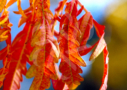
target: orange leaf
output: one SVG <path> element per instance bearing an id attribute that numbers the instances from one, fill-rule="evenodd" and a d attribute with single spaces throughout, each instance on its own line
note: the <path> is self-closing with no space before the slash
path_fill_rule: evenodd
<path id="1" fill-rule="evenodd" d="M 28 76 L 26 77 L 31 77 L 35 75 L 35 77 L 33 82 L 30 88 L 30 90 L 35 90 L 36 87 L 36 89 L 38 88 L 42 90 L 45 89 L 49 88 L 50 84 L 50 78 L 55 79 L 56 79 L 55 71 L 54 62 L 55 61 L 53 57 L 55 55 L 51 55 L 52 51 L 54 50 L 51 50 L 51 52 L 47 52 L 45 51 L 50 51 L 50 49 L 49 47 L 53 47 L 52 46 L 51 42 L 46 42 L 49 44 L 44 45 L 43 48 L 38 48 L 38 50 L 36 46 L 36 49 L 35 47 L 32 55 L 32 58 L 30 59 L 34 59 L 34 66 L 33 71 L 32 68 L 33 65 L 31 66 L 29 70 L 28 70 L 26 75 Z M 34 73 L 35 70 L 34 69 L 36 69 L 36 73 Z M 48 80 L 45 80 L 45 76 L 47 79 Z M 33 75 L 29 73 L 33 73 L 34 75 Z M 34 84 L 36 83 L 38 82 L 38 84 Z M 45 82 L 47 83 L 42 83 Z"/>
<path id="2" fill-rule="evenodd" d="M 50 0 L 29 0 L 30 7 L 22 11 L 21 4 L 21 0 L 9 0 L 6 6 L 7 0 L 0 0 L 0 13 L 2 12 L 0 20 L 0 42 L 6 40 L 7 45 L 4 49 L 0 51 L 0 59 L 3 60 L 3 67 L 0 71 L 0 88 L 3 84 L 3 90 L 16 90 L 20 89 L 20 82 L 23 80 L 22 75 L 26 75 L 27 78 L 35 77 L 31 85 L 30 90 L 44 90 L 50 88 L 50 79 L 52 79 L 54 90 L 73 90 L 77 88 L 80 83 L 84 79 L 79 75 L 84 71 L 79 67 L 87 65 L 80 55 L 85 55 L 89 52 L 96 46 L 95 49 L 91 55 L 90 60 L 96 58 L 103 50 L 104 56 L 104 74 L 102 80 L 102 84 L 100 90 L 106 90 L 107 86 L 108 70 L 108 52 L 106 43 L 104 39 L 104 31 L 105 27 L 99 24 L 94 20 L 92 16 L 82 5 L 78 0 L 72 0 L 68 3 L 67 0 L 62 0 L 59 5 L 55 10 L 55 14 L 53 18 L 53 12 L 50 11 Z M 7 8 L 17 1 L 18 11 L 14 11 L 15 14 L 21 14 L 21 17 L 19 21 L 18 26 L 19 28 L 22 24 L 26 23 L 24 28 L 15 38 L 11 44 L 11 35 L 10 33 L 12 24 L 9 21 L 9 13 L 7 10 Z M 90 47 L 87 47 L 86 44 L 90 35 L 90 31 L 93 26 L 94 25 L 98 36 L 100 40 Z M 58 33 L 54 30 L 56 20 L 60 21 L 60 27 L 59 25 L 60 30 Z M 55 62 L 56 64 L 60 58 L 61 60 L 59 67 L 59 71 L 55 69 Z M 82 11 L 83 9 L 86 13 L 77 21 L 77 17 Z M 27 61 L 31 66 L 27 71 L 26 65 Z M 62 11 L 65 6 L 65 13 L 63 16 Z M 78 5 L 82 7 L 78 11 Z M 57 38 L 57 41 L 54 37 L 54 33 Z M 61 72 L 61 76 L 57 73 L 60 71 Z M 2 13 L 3 8 L 4 10 Z M 60 51 L 59 49 L 60 46 Z M 4 85 L 3 83 L 4 80 Z"/>
<path id="3" fill-rule="evenodd" d="M 30 90 L 35 90 L 36 87 L 36 89 L 39 88 L 41 90 L 49 88 L 50 84 L 50 78 L 55 79 L 56 79 L 55 70 L 53 57 L 50 55 L 49 54 L 51 53 L 47 53 L 43 50 L 40 50 L 37 55 L 37 59 L 35 60 L 34 65 L 31 66 L 27 72 L 26 76 L 31 78 L 32 76 L 36 76 L 35 77 L 30 88 Z M 50 46 L 46 45 L 47 46 L 46 48 Z M 39 82 L 38 83 L 38 84 L 35 83 Z M 46 80 L 45 78 L 46 76 Z M 46 83 L 43 83 L 44 82 Z"/>
<path id="4" fill-rule="evenodd" d="M 0 14 L 4 8 L 7 1 L 8 0 L 0 0 Z"/>
<path id="5" fill-rule="evenodd" d="M 60 65 L 59 69 L 60 67 L 60 71 L 62 74 L 62 78 L 61 76 L 63 82 L 64 81 L 67 85 L 69 88 L 69 89 L 73 89 L 77 88 L 78 85 L 80 85 L 80 81 L 83 81 L 83 78 L 78 74 L 81 73 L 82 73 L 82 71 L 80 67 L 74 63 L 70 61 L 67 60 L 67 57 L 65 61 L 64 57 L 61 61 Z"/>
<path id="6" fill-rule="evenodd" d="M 7 30 L 2 33 L 0 33 L 0 42 L 7 40 L 8 36 L 8 34 L 10 31 L 11 30 Z"/>
<path id="7" fill-rule="evenodd" d="M 25 13 L 27 13 L 33 9 L 33 7 L 31 5 L 30 7 L 22 11 Z M 20 12 L 18 11 L 12 11 L 16 14 L 20 14 Z"/>
<path id="8" fill-rule="evenodd" d="M 33 35 L 31 40 L 31 44 L 34 48 L 30 56 L 30 59 L 33 60 L 34 63 L 33 64 L 26 73 L 27 77 L 30 77 L 35 76 L 30 88 L 30 90 L 41 89 L 39 90 L 44 90 L 49 88 L 50 86 L 50 79 L 57 79 L 56 73 L 55 71 L 54 62 L 58 62 L 59 54 L 58 45 L 56 41 L 53 37 L 53 34 L 51 32 L 52 28 L 51 19 L 53 15 L 52 14 L 49 8 L 50 4 L 49 1 L 51 0 L 46 0 L 42 1 L 38 0 L 35 2 L 35 0 L 33 0 L 33 9 L 35 9 L 35 10 L 32 11 L 32 15 L 36 17 L 33 18 L 36 18 L 35 24 L 33 24 L 33 28 L 32 35 Z M 36 8 L 37 8 L 39 9 L 36 10 Z M 37 70 L 36 71 L 36 72 L 33 71 Z M 32 73 L 34 74 L 31 74 Z M 37 83 L 39 84 L 36 84 Z"/>
<path id="9" fill-rule="evenodd" d="M 18 26 L 19 27 L 27 21 L 31 14 L 32 13 L 27 13 L 26 16 L 27 14 L 27 18 L 23 17 L 23 16 L 19 19 Z"/>
<path id="10" fill-rule="evenodd" d="M 62 9 L 63 11 L 64 5 L 65 5 L 67 0 L 62 0 L 64 1 L 60 1 L 58 6 L 55 10 L 56 15 L 59 15 L 59 13 Z"/>
<path id="11" fill-rule="evenodd" d="M 23 17 L 27 18 L 27 17 L 21 7 L 21 0 L 17 0 L 17 3 L 18 9 L 20 13 Z"/>
<path id="12" fill-rule="evenodd" d="M 32 5 L 33 0 L 29 0 L 30 5 Z"/>
<path id="13" fill-rule="evenodd" d="M 18 0 L 9 0 L 9 1 L 6 6 L 7 8 L 17 1 Z"/>
<path id="14" fill-rule="evenodd" d="M 77 11 L 76 2 L 74 1 L 70 1 L 72 2 L 67 3 L 67 5 L 65 9 L 66 13 L 61 17 L 60 24 L 60 30 L 59 43 L 60 41 L 59 47 L 60 45 L 60 49 L 61 55 L 60 53 L 61 58 L 61 62 L 59 67 L 61 74 L 62 72 L 62 76 L 61 78 L 64 83 L 66 83 L 70 90 L 71 89 L 75 89 L 79 84 L 80 86 L 80 81 L 83 81 L 83 78 L 78 74 L 81 73 L 82 73 L 82 71 L 80 67 L 78 66 L 86 66 L 86 64 L 79 54 L 78 52 L 78 48 L 80 45 L 77 39 L 79 36 L 80 32 L 79 28 L 78 21 L 76 18 L 76 12 L 77 14 L 76 9 Z M 75 15 L 74 13 L 75 10 Z M 70 12 L 72 13 L 69 13 Z"/>

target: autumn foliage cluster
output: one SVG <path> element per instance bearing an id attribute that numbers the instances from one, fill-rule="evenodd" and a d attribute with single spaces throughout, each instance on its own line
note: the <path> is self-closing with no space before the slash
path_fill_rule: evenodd
<path id="1" fill-rule="evenodd" d="M 0 21 L 0 42 L 6 41 L 7 46 L 0 51 L 0 59 L 3 63 L 3 67 L 0 70 L 0 87 L 3 86 L 3 90 L 16 90 L 20 89 L 20 82 L 23 81 L 22 74 L 29 78 L 35 77 L 30 87 L 30 90 L 44 90 L 50 88 L 50 79 L 52 82 L 54 90 L 74 90 L 80 83 L 83 79 L 80 75 L 82 72 L 81 66 L 85 67 L 86 65 L 85 61 L 83 60 L 81 56 L 85 55 L 92 50 L 94 50 L 90 57 L 90 61 L 91 60 L 95 59 L 102 51 L 104 56 L 104 72 L 102 80 L 102 84 L 99 90 L 106 90 L 107 86 L 108 70 L 108 54 L 107 47 L 106 43 L 104 39 L 104 31 L 105 27 L 97 23 L 93 18 L 90 12 L 87 11 L 81 3 L 77 0 L 72 0 L 69 2 L 65 0 L 60 1 L 58 6 L 55 10 L 54 16 L 50 10 L 50 0 L 29 0 L 29 8 L 22 10 L 21 5 L 21 0 L 10 0 L 7 4 L 7 0 L 0 0 L 0 14 L 1 12 Z M 15 2 L 17 2 L 18 11 L 14 11 L 15 14 L 20 14 L 21 16 L 20 21 L 19 19 L 18 27 L 25 23 L 25 25 L 22 31 L 18 33 L 14 40 L 11 43 L 11 28 L 12 24 L 9 21 L 9 13 L 7 9 Z M 87 48 L 86 44 L 90 35 L 90 31 L 93 26 L 95 27 L 97 35 L 100 39 L 93 45 Z M 56 31 L 54 28 L 57 23 L 55 22 L 59 22 L 59 31 Z M 86 13 L 79 19 L 76 17 L 83 11 Z M 29 63 L 31 65 L 29 69 L 26 68 L 26 63 Z M 60 64 L 59 67 L 55 64 L 60 60 Z M 80 9 L 76 8 L 80 5 Z M 58 74 L 61 73 L 61 75 Z"/>

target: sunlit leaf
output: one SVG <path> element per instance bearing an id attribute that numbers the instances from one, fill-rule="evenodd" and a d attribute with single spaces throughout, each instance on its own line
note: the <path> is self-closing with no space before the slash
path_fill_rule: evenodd
<path id="1" fill-rule="evenodd" d="M 98 56 L 99 52 L 100 54 L 103 49 L 104 61 L 104 71 L 103 75 L 102 82 L 100 89 L 101 90 L 106 90 L 107 88 L 108 74 L 108 64 L 109 60 L 108 56 L 108 52 L 106 43 L 104 39 L 104 32 L 105 26 L 99 24 L 94 20 L 93 19 L 94 24 L 97 34 L 100 39 L 100 41 L 98 45 L 93 53 L 90 58 L 90 59 L 95 57 Z"/>
<path id="2" fill-rule="evenodd" d="M 7 1 L 8 0 L 0 0 L 0 14 L 4 8 Z"/>
<path id="3" fill-rule="evenodd" d="M 93 52 L 90 57 L 90 60 L 93 60 L 94 59 L 102 52 L 106 45 L 106 43 L 104 39 L 104 34 L 99 41 L 98 45 L 97 46 Z"/>
<path id="4" fill-rule="evenodd" d="M 94 50 L 91 55 L 90 60 L 96 58 L 103 50 L 104 56 L 104 74 L 102 80 L 102 84 L 100 90 L 106 90 L 107 86 L 108 70 L 108 52 L 106 43 L 104 39 L 104 31 L 105 27 L 97 23 L 93 18 L 90 12 L 87 11 L 81 3 L 77 0 L 72 0 L 68 2 L 65 0 L 60 1 L 57 8 L 55 10 L 55 15 L 51 12 L 50 7 L 50 0 L 29 0 L 30 5 L 26 10 L 22 10 L 21 4 L 21 0 L 9 0 L 6 6 L 6 0 L 0 0 L 0 11 L 1 15 L 0 20 L 0 42 L 5 40 L 7 46 L 0 51 L 0 59 L 3 63 L 3 67 L 0 71 L 0 87 L 3 86 L 3 90 L 20 90 L 20 82 L 23 80 L 22 75 L 26 75 L 27 78 L 35 77 L 31 85 L 29 90 L 44 90 L 50 88 L 50 80 L 52 79 L 53 88 L 56 90 L 73 90 L 77 88 L 80 84 L 83 79 L 79 74 L 83 72 L 81 66 L 85 67 L 86 65 L 85 61 L 83 60 L 81 56 L 85 55 L 90 52 L 93 48 Z M 21 16 L 20 21 L 19 19 L 18 27 L 25 24 L 23 30 L 19 32 L 11 43 L 11 27 L 12 25 L 9 21 L 9 13 L 6 9 L 17 1 L 18 11 L 14 11 L 15 14 L 20 14 Z M 94 24 L 94 28 L 95 27 L 97 35 L 99 39 L 96 43 L 89 47 L 86 46 L 88 40 L 90 35 L 90 31 Z M 59 27 L 59 31 L 55 31 L 54 28 L 57 21 L 60 23 Z M 84 9 L 85 13 L 81 18 L 77 19 L 77 17 Z M 59 68 L 54 64 L 61 60 Z M 26 63 L 30 63 L 30 67 L 27 71 Z M 78 10 L 78 6 L 82 7 Z M 54 38 L 55 35 L 57 39 Z M 58 73 L 61 72 L 61 75 Z"/>
<path id="5" fill-rule="evenodd" d="M 17 1 L 18 0 L 9 0 L 9 1 L 6 6 L 7 7 L 11 6 L 11 5 Z"/>

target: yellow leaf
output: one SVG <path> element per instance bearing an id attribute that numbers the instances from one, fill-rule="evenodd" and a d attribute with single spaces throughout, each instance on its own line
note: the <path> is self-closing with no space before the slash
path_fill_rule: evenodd
<path id="1" fill-rule="evenodd" d="M 58 63 L 59 53 L 60 55 L 59 47 L 58 47 L 55 45 L 49 40 L 50 44 L 51 42 L 52 50 L 50 52 L 51 56 L 52 56 L 56 59 L 54 59 L 56 63 Z"/>
<path id="2" fill-rule="evenodd" d="M 35 76 L 36 74 L 36 66 L 34 65 L 32 65 L 28 70 L 26 74 L 26 75 L 27 78 L 31 78 Z"/>
<path id="3" fill-rule="evenodd" d="M 4 75 L 0 75 L 0 81 L 3 81 L 5 77 L 6 74 L 2 74 Z"/>
<path id="4" fill-rule="evenodd" d="M 0 13 L 1 13 L 7 1 L 8 0 L 0 0 Z"/>
<path id="5" fill-rule="evenodd" d="M 9 30 L 4 31 L 1 35 L 0 33 L 0 42 L 1 42 L 7 39 L 8 37 L 7 33 L 11 31 Z"/>

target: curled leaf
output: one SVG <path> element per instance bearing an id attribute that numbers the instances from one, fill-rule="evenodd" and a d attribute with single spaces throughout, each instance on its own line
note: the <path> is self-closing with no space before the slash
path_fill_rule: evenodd
<path id="1" fill-rule="evenodd" d="M 100 88 L 100 90 L 106 90 L 107 88 L 108 74 L 108 60 L 109 62 L 108 53 L 107 46 L 105 41 L 103 37 L 104 37 L 104 32 L 105 26 L 99 24 L 94 20 L 93 19 L 94 24 L 97 34 L 100 39 L 100 42 L 96 48 L 95 51 L 98 55 L 103 49 L 104 61 L 104 72 L 102 80 L 102 84 Z M 94 53 L 93 55 L 92 53 L 91 58 L 94 57 Z M 99 45 L 100 46 L 100 50 L 96 50 L 98 49 L 97 48 L 99 49 Z M 102 43 L 101 44 L 101 42 L 102 42 Z M 96 55 L 95 54 L 95 56 L 96 56 Z"/>
<path id="2" fill-rule="evenodd" d="M 106 45 L 106 43 L 104 39 L 104 35 L 102 35 L 101 39 L 100 39 L 98 44 L 94 51 L 93 52 L 90 57 L 90 60 L 93 60 L 94 59 L 102 52 Z"/>

